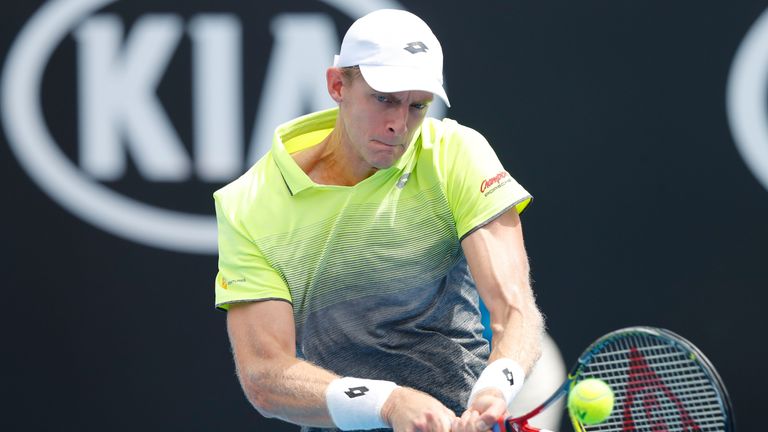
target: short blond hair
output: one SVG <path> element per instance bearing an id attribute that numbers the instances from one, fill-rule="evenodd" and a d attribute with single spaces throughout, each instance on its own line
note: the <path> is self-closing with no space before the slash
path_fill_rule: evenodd
<path id="1" fill-rule="evenodd" d="M 351 66 L 341 67 L 342 77 L 348 82 L 354 82 L 357 78 L 361 76 L 361 72 L 359 66 L 355 65 L 356 66 Z"/>

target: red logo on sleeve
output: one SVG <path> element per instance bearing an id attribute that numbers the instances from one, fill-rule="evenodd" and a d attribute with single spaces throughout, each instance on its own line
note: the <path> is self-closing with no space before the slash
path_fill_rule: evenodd
<path id="1" fill-rule="evenodd" d="M 493 177 L 483 180 L 480 186 L 480 192 L 483 193 L 488 189 L 489 189 L 495 185 L 500 183 L 506 178 L 510 175 L 505 171 L 501 171 Z"/>

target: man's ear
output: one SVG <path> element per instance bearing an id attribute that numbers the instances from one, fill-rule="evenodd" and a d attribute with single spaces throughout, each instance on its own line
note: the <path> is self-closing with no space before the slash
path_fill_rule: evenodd
<path id="1" fill-rule="evenodd" d="M 326 72 L 326 76 L 328 93 L 335 102 L 339 103 L 343 100 L 342 93 L 342 89 L 344 85 L 342 78 L 343 78 L 343 74 L 341 69 L 336 67 L 329 67 Z"/>

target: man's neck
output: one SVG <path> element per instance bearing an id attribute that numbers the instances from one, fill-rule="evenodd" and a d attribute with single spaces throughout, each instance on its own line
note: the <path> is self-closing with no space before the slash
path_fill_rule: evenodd
<path id="1" fill-rule="evenodd" d="M 331 133 L 318 144 L 292 155 L 297 164 L 310 178 L 314 183 L 328 185 L 353 186 L 374 174 L 378 169 L 361 163 L 355 156 L 354 149 L 338 124 Z"/>

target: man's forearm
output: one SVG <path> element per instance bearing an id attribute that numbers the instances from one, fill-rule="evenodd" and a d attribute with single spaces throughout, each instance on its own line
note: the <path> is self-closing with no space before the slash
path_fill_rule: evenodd
<path id="1" fill-rule="evenodd" d="M 248 398 L 257 410 L 266 417 L 277 418 L 295 424 L 319 427 L 342 427 L 343 423 L 335 424 L 331 418 L 325 393 L 331 382 L 340 377 L 320 367 L 304 361 L 293 359 L 286 364 L 266 368 L 252 369 L 248 373 L 238 368 L 238 375 Z M 451 421 L 455 418 L 452 412 L 432 396 L 407 387 L 396 387 L 392 393 L 392 397 L 382 397 L 385 402 L 375 416 L 381 424 L 375 427 L 384 427 L 389 424 L 396 430 L 432 430 L 439 425 L 449 427 Z M 340 412 L 338 404 L 334 415 L 343 417 L 353 413 L 345 411 Z M 376 380 L 360 380 L 367 382 L 367 386 L 375 393 L 376 387 L 370 385 Z M 361 417 L 358 413 L 352 416 L 358 423 Z"/>
<path id="2" fill-rule="evenodd" d="M 499 358 L 511 358 L 517 361 L 528 374 L 540 356 L 542 339 L 544 332 L 544 323 L 542 315 L 536 305 L 529 288 L 520 294 L 521 299 L 513 305 L 497 305 L 492 312 L 492 328 L 493 332 L 492 343 L 493 348 L 489 361 L 495 360 Z"/>
<path id="3" fill-rule="evenodd" d="M 493 350 L 491 354 L 491 361 L 501 358 L 512 358 L 527 372 L 533 367 L 540 354 L 541 339 L 543 334 L 543 318 L 536 305 L 529 277 L 530 269 L 523 241 L 522 229 L 518 214 L 512 209 L 464 239 L 462 245 L 479 293 L 490 313 L 491 327 L 493 334 Z"/>
<path id="4" fill-rule="evenodd" d="M 334 427 L 328 411 L 325 398 L 325 392 L 329 383 L 339 377 L 334 374 L 322 368 L 302 360 L 291 359 L 283 362 L 274 362 L 267 366 L 261 365 L 253 367 L 238 367 L 238 375 L 242 386 L 249 400 L 258 411 L 266 417 L 273 417 L 297 424 L 322 427 Z"/>

